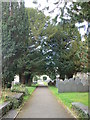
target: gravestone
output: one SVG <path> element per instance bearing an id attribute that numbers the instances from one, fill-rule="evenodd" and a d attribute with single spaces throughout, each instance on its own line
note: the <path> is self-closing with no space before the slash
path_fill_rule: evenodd
<path id="1" fill-rule="evenodd" d="M 64 90 L 63 85 L 64 87 L 64 82 L 62 81 L 60 81 L 58 85 L 58 92 L 61 93 L 64 91 L 63 88 Z"/>
<path id="2" fill-rule="evenodd" d="M 75 81 L 77 84 L 81 82 L 81 80 L 78 76 L 77 78 L 76 76 Z"/>
<path id="3" fill-rule="evenodd" d="M 19 75 L 15 75 L 14 78 L 14 84 L 19 84 Z"/>
<path id="4" fill-rule="evenodd" d="M 85 85 L 83 89 L 84 89 L 84 92 L 89 91 L 89 86 Z"/>
<path id="5" fill-rule="evenodd" d="M 87 80 L 84 76 L 81 80 L 81 81 L 83 84 L 84 85 L 88 85 L 88 78 Z"/>
<path id="6" fill-rule="evenodd" d="M 56 85 L 57 89 L 60 81 L 60 78 L 59 80 L 60 75 L 56 75 Z"/>
<path id="7" fill-rule="evenodd" d="M 77 91 L 82 92 L 84 92 L 84 88 L 82 83 L 81 82 L 77 84 Z"/>
<path id="8" fill-rule="evenodd" d="M 77 84 L 73 78 L 72 82 L 71 80 L 70 83 L 69 83 L 71 91 L 69 92 L 73 91 L 71 92 L 76 92 L 77 90 Z"/>
<path id="9" fill-rule="evenodd" d="M 69 80 L 70 82 L 74 81 L 74 78 L 70 78 Z"/>
<path id="10" fill-rule="evenodd" d="M 62 93 L 63 92 L 88 92 L 90 89 L 90 87 L 87 85 L 83 85 L 80 79 L 80 78 L 77 77 L 76 79 L 72 78 L 68 79 L 70 80 L 59 81 L 58 88 L 58 92 Z"/>
<path id="11" fill-rule="evenodd" d="M 56 81 L 56 86 L 58 89 L 58 85 L 60 81 L 58 78 Z"/>
<path id="12" fill-rule="evenodd" d="M 14 85 L 14 81 L 12 81 L 11 91 L 12 89 L 13 91 Z"/>
<path id="13" fill-rule="evenodd" d="M 68 79 L 65 79 L 64 81 L 64 85 L 66 83 L 68 83 Z"/>
<path id="14" fill-rule="evenodd" d="M 65 84 L 64 82 L 63 91 L 66 92 L 70 92 L 70 86 L 67 81 Z"/>
<path id="15" fill-rule="evenodd" d="M 83 84 L 84 85 L 88 85 L 88 78 L 90 73 L 83 73 L 79 72 L 74 76 L 77 78 L 81 79 L 81 81 Z"/>

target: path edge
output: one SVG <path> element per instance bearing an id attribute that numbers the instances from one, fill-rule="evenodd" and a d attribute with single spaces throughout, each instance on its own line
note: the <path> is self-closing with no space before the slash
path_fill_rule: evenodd
<path id="1" fill-rule="evenodd" d="M 64 108 L 65 109 L 77 120 L 78 120 L 77 116 L 72 112 L 74 111 L 72 111 L 60 100 L 56 97 L 49 87 L 48 87 L 51 93 L 52 95 L 53 93 L 53 95 L 56 99 L 58 103 L 62 105 Z"/>
<path id="2" fill-rule="evenodd" d="M 18 115 L 27 101 L 30 99 L 32 98 L 30 97 L 32 97 L 34 92 L 36 91 L 37 87 L 35 89 L 30 96 L 28 100 L 23 102 L 17 110 L 18 111 L 14 119 L 15 120 Z"/>

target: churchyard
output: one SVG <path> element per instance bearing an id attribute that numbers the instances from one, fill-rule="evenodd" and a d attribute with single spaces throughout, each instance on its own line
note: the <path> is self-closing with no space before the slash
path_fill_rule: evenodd
<path id="1" fill-rule="evenodd" d="M 67 2 L 64 0 L 46 0 L 45 5 L 41 1 L 43 0 L 22 0 L 13 2 L 11 0 L 6 2 L 0 2 L 0 25 L 2 26 L 0 30 L 0 118 L 62 118 L 77 118 L 75 119 L 81 118 L 82 120 L 90 117 L 89 108 L 90 107 L 89 103 L 90 81 L 89 82 L 90 74 L 90 64 L 89 66 L 90 58 L 89 53 L 90 53 L 89 49 L 90 35 L 90 12 L 89 10 L 90 6 L 90 2 Z"/>
<path id="2" fill-rule="evenodd" d="M 7 115 L 7 114 L 10 110 L 15 110 L 13 111 L 14 112 L 14 114 L 18 114 L 17 110 L 18 111 L 18 109 L 20 109 L 20 106 L 22 106 L 23 107 L 23 105 L 30 99 L 30 97 L 32 95 L 33 92 L 36 89 L 36 87 L 38 87 L 38 84 L 39 86 L 47 86 L 47 85 L 50 85 L 48 87 L 52 93 L 57 98 L 57 100 L 59 100 L 60 103 L 65 107 L 66 110 L 68 108 L 74 115 L 77 116 L 77 118 L 82 118 L 83 119 L 84 117 L 87 117 L 87 115 L 82 114 L 82 112 L 80 112 L 81 110 L 80 108 L 79 111 L 77 109 L 76 110 L 74 104 L 79 103 L 79 105 L 78 106 L 81 105 L 82 106 L 84 105 L 83 110 L 84 110 L 84 106 L 86 110 L 86 105 L 88 107 L 90 104 L 89 104 L 89 99 L 88 99 L 88 96 L 89 94 L 88 91 L 89 91 L 89 89 L 86 89 L 84 90 L 81 88 L 78 90 L 78 89 L 75 89 L 75 87 L 77 87 L 78 85 L 81 82 L 81 79 L 80 78 L 76 78 L 76 83 L 75 83 L 75 79 L 74 78 L 71 78 L 68 80 L 66 79 L 63 81 L 62 80 L 59 80 L 59 78 L 56 79 L 56 82 L 54 82 L 50 80 L 47 82 L 47 80 L 46 81 L 45 80 L 39 80 L 37 82 L 33 82 L 32 85 L 29 87 L 30 86 L 24 85 L 24 84 L 21 84 L 19 82 L 17 82 L 19 80 L 15 79 L 16 80 L 16 82 L 15 81 L 12 82 L 12 85 L 11 88 L 6 88 L 6 89 L 3 89 L 3 91 L 2 91 L 2 97 L 1 97 L 2 99 L 0 99 L 0 107 L 3 110 L 4 109 L 5 112 L 2 112 L 2 115 L 5 116 L 5 114 Z M 68 85 L 68 88 L 66 87 L 66 85 L 64 86 L 64 84 L 70 84 L 70 86 Z M 86 84 L 89 85 L 87 84 L 87 80 L 85 84 L 85 81 L 82 83 L 83 86 L 83 83 L 84 83 L 85 86 Z M 74 87 L 74 84 L 76 84 Z M 78 82 L 78 84 L 76 84 Z M 72 86 L 71 84 L 73 84 Z M 2 107 L 4 107 L 3 109 Z M 5 111 L 5 109 L 7 110 Z M 64 83 L 64 82 L 66 82 Z M 51 83 L 53 83 L 51 84 Z M 10 115 L 9 116 L 10 117 Z M 78 80 L 77 79 L 78 79 Z M 63 84 L 62 83 L 63 83 Z M 87 112 L 88 113 L 88 112 Z M 7 117 L 7 116 L 6 116 Z M 12 116 L 11 117 L 12 117 Z"/>

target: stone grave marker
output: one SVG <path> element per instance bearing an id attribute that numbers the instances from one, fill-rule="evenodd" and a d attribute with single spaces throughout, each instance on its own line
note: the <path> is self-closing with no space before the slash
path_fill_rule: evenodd
<path id="1" fill-rule="evenodd" d="M 64 87 L 63 89 L 64 83 L 63 81 L 60 81 L 58 85 L 58 92 L 61 92 L 62 94 Z"/>
<path id="2" fill-rule="evenodd" d="M 13 91 L 14 85 L 14 81 L 12 81 L 11 91 L 12 89 Z"/>
<path id="3" fill-rule="evenodd" d="M 75 81 L 77 84 L 81 82 L 81 80 L 78 76 L 77 78 L 76 76 Z"/>
<path id="4" fill-rule="evenodd" d="M 83 84 L 81 82 L 77 84 L 77 91 L 82 92 L 84 91 Z"/>

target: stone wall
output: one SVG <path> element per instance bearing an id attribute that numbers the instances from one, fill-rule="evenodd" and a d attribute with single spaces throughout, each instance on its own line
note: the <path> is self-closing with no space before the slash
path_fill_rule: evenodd
<path id="1" fill-rule="evenodd" d="M 89 91 L 89 87 L 88 84 L 83 84 L 79 78 L 74 79 L 74 78 L 67 79 L 63 81 L 62 80 L 58 80 L 58 82 L 56 84 L 58 88 L 58 91 L 59 93 L 63 93 L 63 92 L 88 92 Z M 57 84 L 58 84 L 58 85 Z"/>

